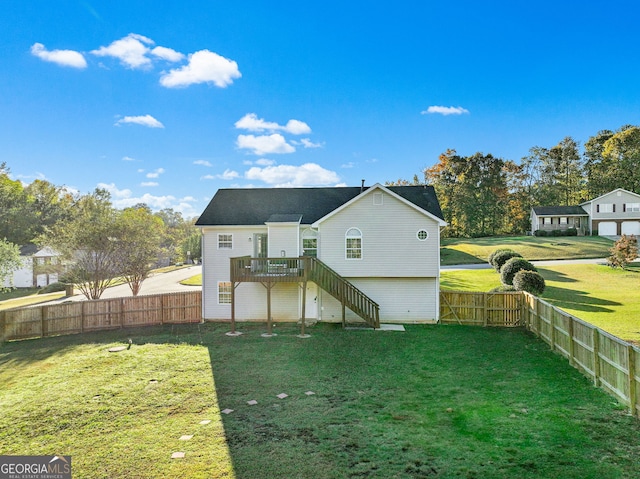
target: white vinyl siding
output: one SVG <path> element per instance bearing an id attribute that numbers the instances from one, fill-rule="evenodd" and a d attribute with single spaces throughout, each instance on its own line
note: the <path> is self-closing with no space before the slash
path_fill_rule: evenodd
<path id="1" fill-rule="evenodd" d="M 346 208 L 320 223 L 320 233 L 321 239 L 318 257 L 341 275 L 348 277 L 435 277 L 439 275 L 439 227 L 437 221 L 391 195 L 384 193 L 383 205 L 374 205 L 370 198 L 365 197 L 355 201 Z M 357 261 L 345 259 L 345 233 L 351 228 L 357 228 L 362 232 L 363 250 L 362 259 Z M 428 234 L 428 239 L 420 242 L 415 235 L 417 230 L 425 230 Z"/>
<path id="2" fill-rule="evenodd" d="M 268 223 L 268 253 L 269 257 L 295 257 L 299 256 L 299 234 L 300 226 L 296 223 Z"/>
<path id="3" fill-rule="evenodd" d="M 434 278 L 348 278 L 353 284 L 379 304 L 380 308 L 380 322 L 400 322 L 409 323 L 432 322 L 438 320 L 438 281 Z M 342 318 L 342 311 L 340 302 L 325 292 L 321 290 L 322 304 L 322 321 L 331 322 L 340 322 Z M 356 314 L 347 309 L 346 314 L 347 321 L 355 322 L 360 320 Z"/>

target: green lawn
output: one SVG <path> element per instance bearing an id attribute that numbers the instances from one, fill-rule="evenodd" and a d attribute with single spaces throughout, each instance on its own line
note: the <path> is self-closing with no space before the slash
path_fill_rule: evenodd
<path id="1" fill-rule="evenodd" d="M 599 258 L 609 256 L 609 249 L 614 244 L 611 240 L 597 236 L 581 237 L 546 237 L 521 236 L 517 237 L 494 237 L 469 239 L 465 238 L 445 238 L 441 240 L 441 265 L 485 263 L 490 253 L 499 248 L 510 248 L 516 251 L 529 260 L 577 259 L 588 258 Z"/>
<path id="2" fill-rule="evenodd" d="M 240 325 L 245 334 L 234 339 L 224 335 L 227 324 L 169 326 L 7 343 L 0 348 L 0 452 L 11 455 L 72 454 L 74 478 L 349 478 L 532 478 L 638 478 L 637 458 L 640 453 L 640 424 L 541 342 L 523 331 L 452 326 L 407 326 L 407 333 L 342 330 L 338 325 L 316 325 L 310 339 L 297 339 L 295 325 L 278 325 L 278 337 L 261 338 L 265 325 Z M 132 349 L 110 354 L 107 349 L 132 337 Z M 187 453 L 184 459 L 169 459 L 176 450 Z M 194 435 L 190 441 L 178 440 L 183 435 Z M 233 413 L 220 414 L 228 407 Z"/>
<path id="3" fill-rule="evenodd" d="M 547 286 L 542 298 L 552 304 L 608 332 L 626 340 L 640 343 L 640 277 L 640 265 L 633 265 L 630 270 L 613 269 L 607 266 L 586 264 L 571 265 L 567 264 L 538 269 L 545 279 Z M 471 291 L 487 291 L 500 285 L 499 275 L 492 269 L 480 270 L 441 271 L 441 285 L 443 289 Z"/>

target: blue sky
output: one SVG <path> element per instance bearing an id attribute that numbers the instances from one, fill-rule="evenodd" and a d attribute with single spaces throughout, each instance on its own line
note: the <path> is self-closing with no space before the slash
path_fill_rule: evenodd
<path id="1" fill-rule="evenodd" d="M 218 188 L 243 187 L 360 185 L 411 177 L 437 162 L 438 155 L 450 147 L 467 156 L 479 151 L 518 161 L 534 146 L 551 147 L 567 135 L 582 143 L 600 130 L 640 123 L 640 61 L 637 22 L 640 7 L 635 1 L 468 1 L 324 2 L 206 1 L 158 2 L 146 1 L 4 0 L 0 23 L 1 64 L 0 75 L 0 162 L 6 161 L 14 178 L 28 183 L 39 177 L 86 194 L 99 185 L 110 190 L 116 207 L 145 202 L 155 209 L 171 207 L 190 217 L 198 215 Z"/>

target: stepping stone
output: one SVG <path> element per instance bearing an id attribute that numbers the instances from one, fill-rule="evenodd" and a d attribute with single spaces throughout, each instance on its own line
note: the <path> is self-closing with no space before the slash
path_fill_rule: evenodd
<path id="1" fill-rule="evenodd" d="M 157 384 L 158 382 L 158 380 L 153 379 L 148 382 L 151 384 Z"/>
<path id="2" fill-rule="evenodd" d="M 256 405 L 259 403 L 255 400 L 251 400 L 246 402 L 248 403 L 246 404 L 251 405 Z"/>
<path id="3" fill-rule="evenodd" d="M 183 441 L 187 441 L 192 439 L 193 437 L 193 435 L 184 435 L 180 437 L 179 440 Z"/>
<path id="4" fill-rule="evenodd" d="M 202 425 L 206 425 L 210 423 L 212 421 L 210 420 L 203 420 L 198 424 Z"/>
<path id="5" fill-rule="evenodd" d="M 174 459 L 184 458 L 185 457 L 185 453 L 183 452 L 174 452 L 173 454 L 172 452 L 171 458 Z"/>
<path id="6" fill-rule="evenodd" d="M 311 391 L 308 391 L 304 393 L 308 396 L 315 395 L 315 392 Z"/>
<path id="7" fill-rule="evenodd" d="M 222 410 L 221 412 L 224 414 L 229 414 L 235 411 L 232 409 L 227 409 L 229 408 Z"/>
<path id="8" fill-rule="evenodd" d="M 127 349 L 127 347 L 125 346 L 119 346 L 117 347 L 113 347 L 108 350 L 110 352 L 119 352 Z"/>
<path id="9" fill-rule="evenodd" d="M 284 393 L 280 393 L 282 394 L 278 394 L 277 396 L 279 399 L 283 399 L 288 397 L 288 395 Z"/>
<path id="10" fill-rule="evenodd" d="M 261 337 L 268 338 L 277 336 L 277 334 L 275 333 L 270 333 L 272 334 L 267 333 L 263 333 L 262 335 L 261 333 Z"/>

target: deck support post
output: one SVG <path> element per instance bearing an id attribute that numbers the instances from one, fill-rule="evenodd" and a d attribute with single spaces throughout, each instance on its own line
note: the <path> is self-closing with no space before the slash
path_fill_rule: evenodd
<path id="1" fill-rule="evenodd" d="M 226 333 L 227 336 L 238 336 L 243 333 L 236 331 L 235 310 L 235 289 L 240 284 L 233 281 L 231 283 L 231 331 Z"/>

